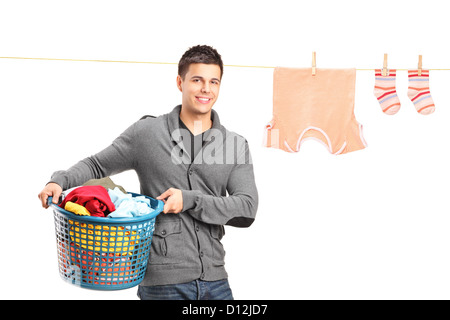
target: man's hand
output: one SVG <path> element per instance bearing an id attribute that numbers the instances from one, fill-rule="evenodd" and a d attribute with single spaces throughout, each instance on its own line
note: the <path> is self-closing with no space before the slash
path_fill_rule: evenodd
<path id="1" fill-rule="evenodd" d="M 181 212 L 183 208 L 183 202 L 182 191 L 178 189 L 172 188 L 170 188 L 155 199 L 159 200 L 163 200 L 165 204 L 164 207 L 163 212 L 166 213 L 176 213 L 176 214 Z"/>
<path id="2" fill-rule="evenodd" d="M 48 183 L 45 187 L 39 194 L 38 196 L 41 201 L 42 205 L 42 207 L 47 208 L 49 207 L 47 203 L 47 200 L 49 196 L 53 196 L 52 203 L 53 203 L 57 204 L 60 196 L 63 190 L 62 189 L 58 184 L 54 183 Z"/>

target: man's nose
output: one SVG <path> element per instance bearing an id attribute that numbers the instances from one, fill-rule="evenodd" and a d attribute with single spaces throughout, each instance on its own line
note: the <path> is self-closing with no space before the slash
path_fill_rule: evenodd
<path id="1" fill-rule="evenodd" d="M 202 92 L 205 93 L 209 93 L 210 91 L 210 87 L 209 83 L 205 82 L 202 87 Z"/>

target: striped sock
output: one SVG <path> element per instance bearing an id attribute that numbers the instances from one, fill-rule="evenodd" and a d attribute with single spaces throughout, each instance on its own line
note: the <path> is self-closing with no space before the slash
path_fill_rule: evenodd
<path id="1" fill-rule="evenodd" d="M 422 70 L 421 76 L 418 76 L 418 70 L 408 70 L 408 77 L 409 81 L 408 92 L 407 94 L 411 101 L 413 102 L 416 109 L 420 114 L 425 115 L 433 113 L 435 110 L 435 106 L 432 98 L 430 93 L 429 84 L 429 70 Z"/>
<path id="2" fill-rule="evenodd" d="M 375 79 L 374 94 L 377 98 L 382 110 L 386 114 L 391 115 L 395 114 L 399 111 L 400 107 L 400 102 L 396 92 L 396 88 L 395 84 L 396 80 L 396 69 L 390 69 L 385 77 L 382 74 L 381 69 L 375 69 Z"/>

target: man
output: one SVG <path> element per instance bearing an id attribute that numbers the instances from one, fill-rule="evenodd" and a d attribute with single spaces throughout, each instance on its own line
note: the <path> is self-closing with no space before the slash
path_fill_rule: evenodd
<path id="1" fill-rule="evenodd" d="M 212 108 L 218 97 L 223 71 L 223 63 L 217 51 L 209 46 L 196 46 L 189 49 L 180 59 L 178 67 L 177 85 L 182 94 L 182 104 L 176 107 L 169 113 L 156 118 L 150 117 L 139 120 L 126 130 L 106 149 L 81 161 L 66 171 L 57 171 L 39 195 L 43 206 L 48 207 L 47 200 L 50 195 L 55 203 L 63 190 L 80 185 L 91 179 L 97 179 L 132 169 L 136 171 L 141 185 L 141 193 L 164 201 L 164 213 L 157 217 L 148 266 L 145 277 L 138 289 L 138 296 L 143 299 L 233 299 L 224 264 L 225 251 L 220 241 L 224 234 L 224 225 L 239 227 L 249 227 L 254 220 L 257 211 L 258 197 L 248 144 L 244 138 L 227 130 L 220 123 L 218 115 Z"/>

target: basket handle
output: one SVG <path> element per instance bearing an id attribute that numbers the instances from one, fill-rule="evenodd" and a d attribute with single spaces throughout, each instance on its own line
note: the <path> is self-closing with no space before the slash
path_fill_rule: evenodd
<path id="1" fill-rule="evenodd" d="M 49 196 L 47 200 L 47 203 L 49 206 L 54 205 L 52 201 L 53 197 L 51 196 Z"/>

